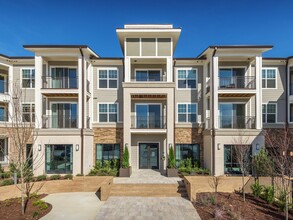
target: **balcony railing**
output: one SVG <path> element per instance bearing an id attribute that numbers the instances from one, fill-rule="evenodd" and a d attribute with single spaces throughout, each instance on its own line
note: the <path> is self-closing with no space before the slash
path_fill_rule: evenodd
<path id="1" fill-rule="evenodd" d="M 134 129 L 165 129 L 166 127 L 166 117 L 164 116 L 132 116 L 131 119 L 131 128 Z"/>
<path id="2" fill-rule="evenodd" d="M 255 89 L 256 87 L 256 81 L 255 76 L 235 76 L 233 77 L 219 77 L 219 89 Z"/>
<path id="3" fill-rule="evenodd" d="M 255 129 L 255 116 L 220 116 L 219 119 L 219 127 L 222 128 L 241 129 Z"/>
<path id="4" fill-rule="evenodd" d="M 42 127 L 45 128 L 78 128 L 78 117 L 77 115 L 71 116 L 55 115 L 57 116 L 47 115 L 43 115 L 43 120 Z"/>
<path id="5" fill-rule="evenodd" d="M 158 77 L 150 78 L 131 78 L 131 82 L 166 82 L 166 77 L 162 76 Z"/>
<path id="6" fill-rule="evenodd" d="M 43 78 L 42 76 L 43 83 L 43 87 L 41 88 L 52 89 L 74 89 L 78 88 L 78 82 L 77 77 L 60 77 L 44 76 Z"/>

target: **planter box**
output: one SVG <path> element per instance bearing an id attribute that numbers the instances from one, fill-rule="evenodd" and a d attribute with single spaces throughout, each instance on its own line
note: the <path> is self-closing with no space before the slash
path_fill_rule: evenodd
<path id="1" fill-rule="evenodd" d="M 167 168 L 167 177 L 178 177 L 178 170 L 174 168 Z"/>
<path id="2" fill-rule="evenodd" d="M 128 168 L 120 168 L 119 171 L 119 177 L 130 177 L 132 173 L 132 168 L 130 167 Z"/>

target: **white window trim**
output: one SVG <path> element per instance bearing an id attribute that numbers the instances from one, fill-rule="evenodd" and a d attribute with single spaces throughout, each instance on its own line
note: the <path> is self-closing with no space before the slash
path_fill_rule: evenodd
<path id="1" fill-rule="evenodd" d="M 189 124 L 198 123 L 198 103 L 192 102 L 193 103 L 183 102 L 177 102 L 176 107 L 176 123 L 180 123 Z M 179 104 L 183 104 L 187 105 L 186 108 L 187 106 L 186 111 L 187 109 L 186 115 L 188 115 L 188 104 L 195 104 L 196 108 L 196 113 L 195 111 L 196 117 L 196 121 L 194 122 L 189 122 L 187 121 L 183 122 L 179 122 L 178 120 L 179 116 L 178 118 L 179 110 L 178 112 L 179 108 Z"/>
<path id="2" fill-rule="evenodd" d="M 275 105 L 276 113 L 275 112 L 276 118 L 275 116 L 276 120 L 276 121 L 272 123 L 268 123 L 267 120 L 265 121 L 267 122 L 261 122 L 264 124 L 272 124 L 279 123 L 278 120 L 278 104 L 276 103 L 272 103 L 266 102 L 268 103 L 262 103 L 262 107 L 261 105 L 262 108 L 264 104 L 265 105 L 267 106 L 269 104 L 270 105 Z M 266 115 L 267 116 L 267 107 L 266 108 L 266 114 L 265 112 Z M 264 114 L 262 111 L 262 116 Z M 266 116 L 266 119 L 268 118 Z M 268 113 L 271 114 L 273 113 Z"/>
<path id="3" fill-rule="evenodd" d="M 24 87 L 23 88 L 22 82 L 23 78 L 22 74 L 23 70 L 28 70 L 32 71 L 30 70 L 35 70 L 35 67 L 33 66 L 29 67 L 26 67 L 20 68 L 20 78 L 21 88 L 24 89 L 35 89 L 35 87 L 31 87 L 32 86 L 30 81 L 30 87 Z M 35 78 L 35 84 L 36 82 L 36 70 L 35 72 L 35 76 L 34 80 Z M 35 85 L 36 87 L 36 84 Z"/>
<path id="4" fill-rule="evenodd" d="M 5 143 L 4 150 L 4 160 L 2 161 L 0 161 L 0 164 L 7 164 L 8 162 L 8 138 L 0 138 L 5 140 L 4 143 L 5 141 L 4 145 Z"/>
<path id="5" fill-rule="evenodd" d="M 163 79 L 162 73 L 162 69 L 156 68 L 136 68 L 134 71 L 134 78 L 135 82 L 139 83 L 152 82 L 150 83 L 154 82 L 155 83 L 160 82 L 164 82 L 163 80 L 161 81 L 162 77 Z M 159 71 L 160 73 L 160 81 L 136 81 L 136 72 L 139 71 L 148 71 L 146 72 L 153 71 Z"/>
<path id="6" fill-rule="evenodd" d="M 265 88 L 261 86 L 261 88 L 266 90 L 267 89 L 277 89 L 278 85 L 277 87 L 277 82 L 278 68 L 272 67 L 265 67 L 261 69 L 264 70 L 266 70 L 266 79 L 265 77 L 266 81 L 266 87 L 267 85 L 267 78 L 268 80 L 267 75 L 267 70 L 275 70 L 275 88 L 269 88 L 265 87 Z M 262 75 L 262 71 L 261 72 L 261 84 L 263 79 Z M 270 78 L 268 79 L 272 79 L 274 78 Z"/>
<path id="7" fill-rule="evenodd" d="M 119 68 L 117 67 L 101 67 L 97 68 L 97 89 L 102 90 L 118 90 L 119 88 Z M 100 88 L 99 85 L 99 71 L 102 70 L 106 70 L 107 72 L 107 86 L 109 86 L 109 78 L 108 75 L 109 77 L 108 73 L 109 75 L 109 70 L 116 70 L 117 72 L 117 88 Z"/>
<path id="8" fill-rule="evenodd" d="M 198 68 L 190 67 L 180 67 L 176 68 L 175 74 L 176 76 L 175 75 L 176 79 L 176 89 L 179 90 L 197 90 L 198 88 Z M 195 79 L 196 81 L 196 87 L 194 88 L 178 88 L 178 70 L 186 70 L 186 71 L 190 70 L 194 70 L 196 71 L 196 75 Z"/>
<path id="9" fill-rule="evenodd" d="M 119 103 L 117 102 L 97 102 L 97 122 L 100 123 L 113 124 L 121 122 L 119 120 Z M 107 107 L 109 111 L 109 104 L 116 104 L 117 106 L 117 121 L 115 122 L 109 122 L 109 112 L 108 110 L 107 113 L 107 122 L 100 122 L 99 117 L 100 112 L 99 109 L 99 104 L 107 104 Z"/>
<path id="10" fill-rule="evenodd" d="M 35 110 L 34 112 L 31 111 L 32 109 L 32 105 L 35 105 L 34 108 L 35 109 L 36 108 L 35 102 L 22 102 L 21 109 L 21 115 L 23 118 L 23 112 L 24 114 L 23 109 L 23 105 L 30 105 L 30 111 L 31 112 L 26 112 L 26 114 L 30 114 L 30 119 L 32 119 L 32 114 L 35 114 Z M 28 121 L 30 122 L 26 122 L 29 123 L 35 123 L 32 121 Z"/>
<path id="11" fill-rule="evenodd" d="M 135 110 L 134 114 L 135 118 L 135 128 L 137 127 L 136 120 L 137 114 L 136 116 L 137 110 L 137 106 L 140 105 L 149 105 L 147 106 L 152 105 L 159 105 L 160 107 L 160 124 L 162 128 L 163 123 L 162 125 L 163 121 L 162 119 L 163 115 L 163 107 L 162 103 L 135 103 Z M 149 113 L 148 111 L 148 115 L 149 117 Z"/>

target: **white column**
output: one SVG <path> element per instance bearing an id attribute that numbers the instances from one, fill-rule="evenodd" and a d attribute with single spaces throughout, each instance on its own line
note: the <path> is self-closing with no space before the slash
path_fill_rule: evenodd
<path id="1" fill-rule="evenodd" d="M 13 80 L 13 66 L 9 66 L 8 69 L 8 93 L 11 98 L 12 98 L 13 90 L 13 85 L 14 87 Z M 8 106 L 8 113 L 11 114 L 13 113 L 12 101 L 10 99 Z M 8 121 L 11 122 L 11 117 L 8 117 Z"/>
<path id="2" fill-rule="evenodd" d="M 173 89 L 168 89 L 167 100 L 167 113 L 166 117 L 167 129 L 167 138 L 166 149 L 168 149 L 165 153 L 166 159 L 164 162 L 164 169 L 166 169 L 168 155 L 169 153 L 169 145 L 170 143 L 173 147 L 173 149 L 175 149 L 174 136 L 175 131 L 174 129 L 174 125 L 175 113 L 174 111 L 176 103 L 174 103 L 174 89 L 172 88 Z"/>
<path id="3" fill-rule="evenodd" d="M 125 78 L 125 82 L 131 82 L 131 69 L 130 62 L 130 58 L 126 57 L 124 60 L 124 70 Z"/>
<path id="4" fill-rule="evenodd" d="M 167 82 L 173 82 L 173 71 L 171 70 L 173 70 L 172 66 L 173 68 L 173 61 L 172 57 L 167 57 L 166 60 L 166 72 Z"/>
<path id="5" fill-rule="evenodd" d="M 93 114 L 93 94 L 94 88 L 93 84 L 94 86 L 93 75 L 94 75 L 93 72 L 93 68 L 92 64 L 90 64 L 89 68 L 89 72 L 88 74 L 90 75 L 88 75 L 90 82 L 90 88 L 91 96 L 89 100 L 89 109 L 90 125 L 90 129 L 92 129 L 92 124 L 94 115 Z"/>
<path id="6" fill-rule="evenodd" d="M 256 56 L 255 59 L 255 66 L 256 84 L 256 106 L 255 104 L 256 112 L 256 129 L 261 129 L 262 127 L 262 79 L 261 81 L 262 73 L 262 57 L 260 56 Z"/>
<path id="7" fill-rule="evenodd" d="M 130 166 L 132 163 L 132 157 L 131 152 L 132 148 L 131 143 L 131 135 L 130 131 L 131 123 L 131 95 L 129 90 L 131 89 L 127 88 L 123 88 L 123 110 L 124 108 L 123 115 L 123 148 L 128 143 L 129 157 Z M 138 167 L 132 167 L 135 169 Z M 132 155 L 135 156 L 137 155 Z"/>
<path id="8" fill-rule="evenodd" d="M 35 120 L 36 122 L 35 127 L 37 128 L 41 128 L 42 126 L 42 97 L 41 90 L 42 84 L 43 66 L 43 60 L 42 56 L 37 56 L 36 54 L 35 59 Z"/>
<path id="9" fill-rule="evenodd" d="M 218 104 L 219 106 L 218 99 L 218 92 L 219 78 L 218 80 L 219 74 L 218 61 L 218 57 L 213 57 L 213 69 L 212 74 L 213 80 L 213 84 L 211 84 L 211 89 L 214 103 L 213 107 L 212 105 L 211 105 L 212 112 L 211 117 L 215 118 L 214 119 L 214 127 L 215 129 L 219 128 L 219 121 Z M 212 110 L 212 106 L 213 108 Z"/>
<path id="10" fill-rule="evenodd" d="M 82 66 L 83 58 L 80 56 L 78 59 L 78 128 L 82 128 L 82 98 L 83 100 L 82 93 Z"/>

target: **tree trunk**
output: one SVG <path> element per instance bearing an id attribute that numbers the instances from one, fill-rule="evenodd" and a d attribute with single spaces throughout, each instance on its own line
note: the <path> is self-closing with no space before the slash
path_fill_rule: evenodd
<path id="1" fill-rule="evenodd" d="M 23 170 L 23 169 L 20 170 L 21 182 L 21 205 L 22 215 L 24 215 L 25 211 L 24 196 L 24 190 L 25 192 L 24 185 Z"/>
<path id="2" fill-rule="evenodd" d="M 243 199 L 244 203 L 245 201 L 245 195 L 244 182 L 244 172 L 242 172 L 242 187 Z"/>

